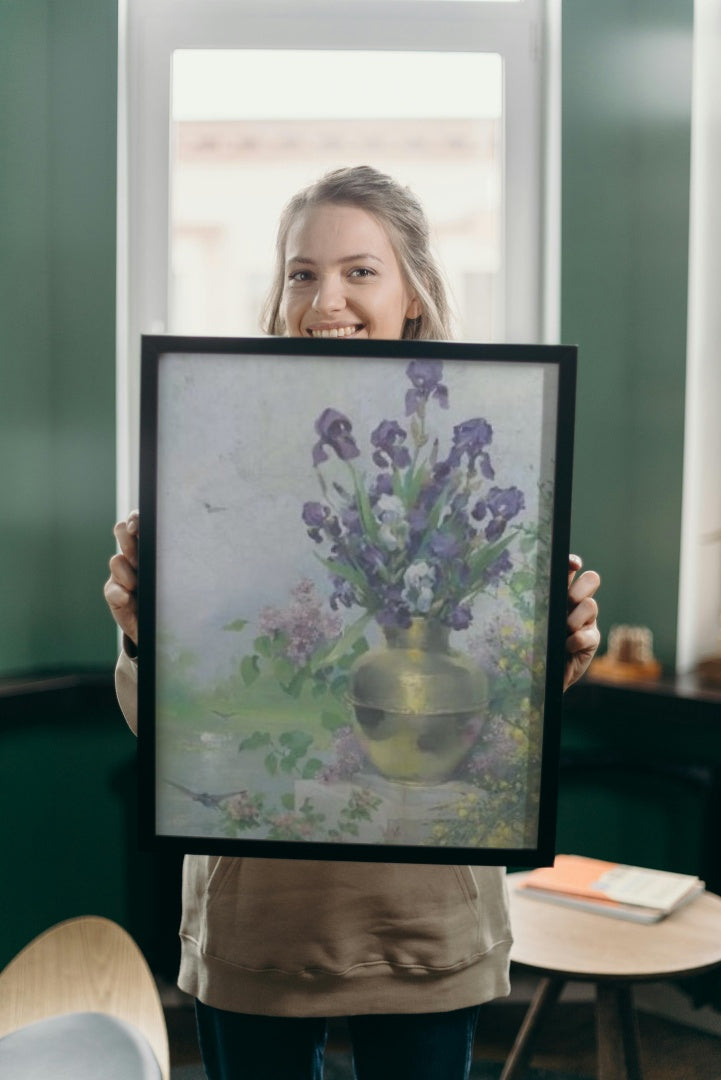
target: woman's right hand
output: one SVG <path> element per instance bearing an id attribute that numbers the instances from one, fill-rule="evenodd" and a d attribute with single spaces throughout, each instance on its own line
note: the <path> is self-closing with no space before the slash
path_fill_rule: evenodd
<path id="1" fill-rule="evenodd" d="M 113 531 L 120 548 L 120 553 L 113 555 L 109 561 L 110 575 L 104 586 L 104 595 L 114 619 L 124 634 L 137 646 L 138 639 L 137 588 L 139 512 L 135 510 L 129 514 L 127 520 L 116 523 Z"/>

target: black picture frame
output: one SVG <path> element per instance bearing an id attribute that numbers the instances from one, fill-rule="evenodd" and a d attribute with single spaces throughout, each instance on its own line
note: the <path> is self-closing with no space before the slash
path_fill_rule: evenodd
<path id="1" fill-rule="evenodd" d="M 529 866 L 553 862 L 565 647 L 576 367 L 576 347 L 330 339 L 143 336 L 142 340 L 139 577 L 139 700 L 140 840 L 143 849 L 282 858 Z"/>

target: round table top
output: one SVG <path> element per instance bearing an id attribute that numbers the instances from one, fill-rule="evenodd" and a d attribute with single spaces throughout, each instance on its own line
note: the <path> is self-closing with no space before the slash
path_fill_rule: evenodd
<path id="1" fill-rule="evenodd" d="M 512 928 L 514 939 L 511 955 L 512 961 L 550 974 L 591 981 L 604 979 L 653 980 L 695 973 L 721 965 L 721 898 L 707 891 L 659 922 L 651 924 L 633 922 L 579 910 L 527 897 L 518 885 L 526 873 L 509 873 L 508 879 Z"/>

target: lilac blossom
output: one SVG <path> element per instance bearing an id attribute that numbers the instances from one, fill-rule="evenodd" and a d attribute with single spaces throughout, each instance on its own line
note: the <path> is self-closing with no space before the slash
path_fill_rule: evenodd
<path id="1" fill-rule="evenodd" d="M 518 747 L 512 736 L 511 731 L 501 721 L 494 718 L 478 748 L 468 760 L 463 768 L 480 784 L 487 778 L 501 781 L 510 779 L 517 770 Z"/>
<path id="2" fill-rule="evenodd" d="M 319 647 L 336 638 L 340 632 L 342 624 L 339 616 L 326 612 L 312 582 L 308 579 L 303 579 L 291 589 L 291 603 L 285 611 L 275 607 L 266 607 L 260 612 L 259 623 L 261 630 L 268 635 L 284 635 L 284 655 L 297 667 L 302 667 Z"/>
<path id="3" fill-rule="evenodd" d="M 225 804 L 225 810 L 231 819 L 234 821 L 242 823 L 246 826 L 257 825 L 260 819 L 259 809 L 254 800 L 247 791 L 241 791 L 228 798 Z"/>
<path id="4" fill-rule="evenodd" d="M 333 732 L 333 749 L 334 757 L 325 768 L 319 772 L 318 779 L 324 783 L 331 783 L 352 778 L 365 764 L 366 758 L 362 748 L 350 725 L 344 725 Z"/>

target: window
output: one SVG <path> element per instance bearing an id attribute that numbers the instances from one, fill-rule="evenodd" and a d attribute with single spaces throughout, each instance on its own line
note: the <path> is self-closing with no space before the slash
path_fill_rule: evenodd
<path id="1" fill-rule="evenodd" d="M 329 169 L 369 162 L 411 187 L 421 199 L 431 221 L 436 251 L 447 275 L 457 311 L 457 338 L 498 341 L 503 335 L 502 282 L 502 132 L 503 74 L 501 58 L 496 54 L 293 50 L 185 50 L 174 53 L 172 72 L 173 137 L 171 147 L 169 326 L 170 332 L 253 335 L 259 332 L 259 314 L 272 272 L 275 227 L 284 204 L 293 193 Z M 257 86 L 264 86 L 263 100 L 257 101 Z"/>
<path id="2" fill-rule="evenodd" d="M 552 159 L 544 156 L 543 132 L 548 133 L 546 55 L 552 21 L 542 0 L 364 0 L 306 0 L 300 5 L 279 0 L 126 0 L 120 6 L 118 378 L 118 503 L 121 514 L 136 502 L 139 339 L 143 332 L 254 334 L 268 284 L 274 232 L 281 207 L 297 189 L 329 169 L 364 160 L 411 184 L 428 210 L 437 252 L 447 274 L 458 319 L 459 338 L 517 341 L 556 340 L 555 274 L 547 272 L 557 246 L 553 231 L 544 230 L 544 175 Z"/>

